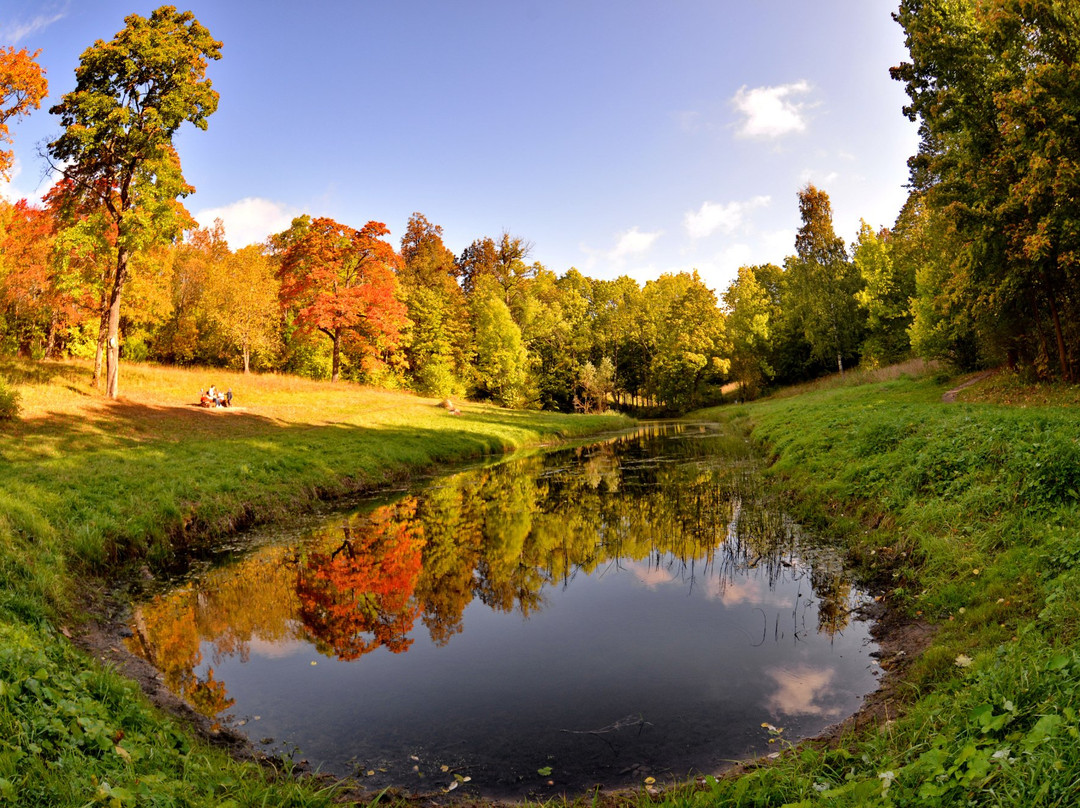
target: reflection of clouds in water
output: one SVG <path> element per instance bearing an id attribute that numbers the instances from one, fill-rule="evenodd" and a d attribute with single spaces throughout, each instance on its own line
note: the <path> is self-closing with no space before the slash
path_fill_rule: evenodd
<path id="1" fill-rule="evenodd" d="M 742 577 L 725 580 L 718 576 L 711 576 L 704 583 L 705 595 L 711 600 L 718 600 L 726 607 L 741 605 L 789 607 L 792 599 L 790 595 L 771 586 L 764 577 Z"/>
<path id="2" fill-rule="evenodd" d="M 656 567 L 642 562 L 631 562 L 625 565 L 635 577 L 649 589 L 655 589 L 662 585 L 678 581 L 679 577 L 670 570 Z"/>
<path id="3" fill-rule="evenodd" d="M 311 653 L 311 644 L 297 639 L 268 641 L 253 637 L 248 641 L 249 656 L 258 656 L 264 658 L 276 659 L 285 658 L 301 653 Z"/>
<path id="4" fill-rule="evenodd" d="M 708 579 L 705 586 L 707 597 L 711 600 L 720 600 L 724 606 L 733 606 L 745 603 L 756 605 L 770 602 L 770 594 L 774 596 L 772 600 L 776 601 L 775 592 L 770 592 L 767 582 L 753 579 L 734 580 L 725 582 L 719 577 L 713 576 Z"/>
<path id="5" fill-rule="evenodd" d="M 815 668 L 802 665 L 794 668 L 773 668 L 766 670 L 766 674 L 775 681 L 778 690 L 766 700 L 766 708 L 774 715 L 782 714 L 790 716 L 805 715 L 830 717 L 839 715 L 842 709 L 822 703 L 835 692 L 832 684 L 835 674 L 834 670 Z"/>

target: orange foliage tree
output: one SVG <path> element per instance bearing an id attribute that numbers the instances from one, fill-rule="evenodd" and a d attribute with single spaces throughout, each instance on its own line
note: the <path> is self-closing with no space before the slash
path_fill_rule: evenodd
<path id="1" fill-rule="evenodd" d="M 293 310 L 298 324 L 303 328 L 324 333 L 332 342 L 332 381 L 340 379 L 342 339 L 351 334 L 365 350 L 365 358 L 376 358 L 379 348 L 396 348 L 405 319 L 405 306 L 398 298 L 395 268 L 400 260 L 392 246 L 382 238 L 390 233 L 384 224 L 372 221 L 359 230 L 341 224 L 329 218 L 318 218 L 308 222 L 306 217 L 299 217 L 286 237 L 289 244 L 282 256 L 278 274 L 283 305 Z"/>
<path id="2" fill-rule="evenodd" d="M 332 552 L 312 551 L 301 564 L 296 581 L 301 620 L 321 649 L 328 649 L 344 660 L 351 660 L 382 646 L 395 653 L 402 653 L 413 643 L 408 635 L 423 607 L 414 596 L 422 566 L 423 535 L 420 526 L 399 506 L 380 507 L 357 523 L 344 525 L 344 541 Z M 415 511 L 415 500 L 409 510 Z"/>
<path id="3" fill-rule="evenodd" d="M 62 250 L 58 248 L 56 220 L 51 210 L 34 207 L 22 200 L 14 205 L 4 205 L 0 218 L 0 308 L 4 313 L 6 336 L 24 356 L 52 356 L 68 329 L 86 316 L 86 305 L 92 305 L 75 277 L 69 271 Z"/>
<path id="4" fill-rule="evenodd" d="M 29 114 L 29 110 L 39 108 L 41 99 L 47 94 L 48 85 L 42 69 L 35 61 L 41 50 L 31 54 L 25 49 L 16 50 L 12 47 L 0 48 L 0 142 L 12 142 L 6 121 L 16 116 Z M 0 149 L 0 178 L 8 178 L 13 161 L 13 151 Z"/>

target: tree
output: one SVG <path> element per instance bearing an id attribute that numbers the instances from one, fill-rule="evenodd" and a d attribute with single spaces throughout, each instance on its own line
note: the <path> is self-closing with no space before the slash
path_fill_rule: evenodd
<path id="1" fill-rule="evenodd" d="M 528 399 L 528 373 L 529 357 L 519 328 L 511 316 L 509 308 L 495 289 L 482 283 L 472 296 L 471 304 L 475 335 L 476 360 L 475 371 L 479 392 L 509 407 L 522 406 Z"/>
<path id="2" fill-rule="evenodd" d="M 270 353 L 277 342 L 276 326 L 280 316 L 279 285 L 269 261 L 261 246 L 250 245 L 226 257 L 222 265 L 209 275 L 206 286 L 207 308 L 209 316 L 223 336 L 227 344 L 240 352 L 244 374 L 249 372 L 252 353 Z"/>
<path id="3" fill-rule="evenodd" d="M 116 228 L 116 253 L 108 300 L 106 393 L 111 399 L 119 396 L 120 317 L 123 292 L 128 279 L 130 257 L 141 248 L 181 232 L 186 218 L 177 200 L 194 190 L 185 182 L 172 139 L 184 121 L 205 130 L 208 118 L 217 108 L 218 96 L 205 76 L 208 59 L 219 59 L 221 46 L 191 14 L 163 5 L 147 19 L 133 13 L 125 18 L 125 27 L 108 42 L 99 40 L 84 52 L 76 72 L 77 84 L 50 112 L 59 115 L 65 132 L 49 146 L 49 153 L 76 192 L 95 201 L 105 210 Z"/>
<path id="4" fill-rule="evenodd" d="M 853 254 L 853 262 L 862 280 L 862 288 L 855 294 L 859 305 L 866 315 L 867 335 L 862 347 L 862 358 L 877 364 L 887 364 L 904 358 L 910 352 L 910 342 L 907 332 L 911 322 L 911 299 L 915 293 L 915 274 L 911 266 L 893 261 L 894 238 L 888 229 L 876 231 L 863 220 Z"/>
<path id="5" fill-rule="evenodd" d="M 722 298 L 726 314 L 726 327 L 732 341 L 732 373 L 740 384 L 741 396 L 753 398 L 776 375 L 772 359 L 781 314 L 780 281 L 782 270 L 773 264 L 755 267 L 747 266 L 739 268 L 737 277 L 723 294 Z"/>
<path id="6" fill-rule="evenodd" d="M 503 232 L 498 243 L 490 238 L 478 239 L 465 249 L 458 261 L 458 268 L 465 293 L 471 295 L 484 278 L 491 279 L 499 288 L 503 301 L 510 309 L 517 325 L 522 326 L 523 310 L 526 300 L 528 281 L 535 277 L 541 266 L 536 264 L 529 265 L 525 263 L 532 249 L 532 244 L 522 238 Z"/>
<path id="7" fill-rule="evenodd" d="M 12 47 L 0 48 L 0 142 L 12 143 L 7 121 L 15 117 L 28 115 L 31 109 L 39 109 L 41 99 L 47 95 L 48 85 L 43 70 L 36 62 L 40 49 L 31 54 L 25 49 L 16 50 Z M 0 178 L 9 179 L 13 160 L 13 151 L 0 149 Z"/>
<path id="8" fill-rule="evenodd" d="M 224 263 L 230 254 L 222 221 L 218 219 L 211 228 L 194 228 L 186 234 L 183 242 L 175 245 L 171 252 L 171 274 L 162 291 L 167 293 L 167 300 L 163 306 L 164 321 L 155 338 L 155 355 L 159 359 L 182 364 L 206 360 L 205 341 L 211 325 L 208 315 L 207 294 L 211 279 L 222 274 Z"/>
<path id="9" fill-rule="evenodd" d="M 717 382 L 729 372 L 731 346 L 726 333 L 723 315 L 717 305 L 715 293 L 704 285 L 696 270 L 690 273 L 665 274 L 647 283 L 643 291 L 642 300 L 645 316 L 650 322 L 651 347 L 648 374 L 650 392 L 668 406 L 687 408 L 703 404 L 702 395 L 707 382 Z"/>
<path id="10" fill-rule="evenodd" d="M 843 240 L 836 235 L 833 228 L 831 205 L 826 193 L 809 184 L 798 193 L 800 212 L 803 223 L 796 235 L 796 256 L 789 258 L 786 271 L 793 312 L 800 322 L 814 357 L 823 360 L 834 357 L 840 374 L 844 372 L 843 357 L 853 355 L 860 339 L 862 327 L 855 295 L 860 289 L 860 277 L 848 258 Z"/>
<path id="11" fill-rule="evenodd" d="M 920 151 L 909 163 L 914 187 L 922 193 L 934 214 L 944 217 L 955 234 L 956 251 L 945 263 L 958 317 L 970 320 L 984 354 L 1005 351 L 1011 363 L 1018 356 L 1066 379 L 1074 378 L 1080 357 L 1080 214 L 1075 201 L 1080 193 L 1080 12 L 1075 3 L 1064 0 L 967 0 L 950 3 L 903 0 L 894 18 L 903 26 L 911 60 L 891 70 L 894 78 L 904 82 L 911 102 L 904 112 L 919 123 Z"/>
<path id="12" fill-rule="evenodd" d="M 582 366 L 579 377 L 579 383 L 582 390 L 582 405 L 585 412 L 604 412 L 607 408 L 609 398 L 614 391 L 615 371 L 614 365 L 609 357 L 603 357 L 598 367 L 594 366 L 592 362 L 588 361 Z"/>
<path id="13" fill-rule="evenodd" d="M 459 273 L 454 254 L 442 242 L 442 227 L 431 224 L 421 213 L 413 213 L 401 242 L 402 265 L 398 275 L 408 309 L 408 319 L 406 353 L 415 389 L 430 395 L 445 396 L 458 392 L 469 372 L 469 335 L 467 303 L 457 280 Z"/>
<path id="14" fill-rule="evenodd" d="M 317 218 L 308 222 L 301 216 L 286 234 L 279 234 L 279 243 L 290 243 L 282 256 L 278 274 L 283 305 L 292 309 L 301 328 L 320 331 L 332 341 L 332 382 L 340 379 L 343 338 L 350 334 L 369 349 L 375 349 L 383 342 L 396 347 L 406 316 L 406 309 L 397 296 L 397 283 L 393 270 L 400 260 L 391 245 L 382 238 L 390 233 L 383 223 L 370 221 L 360 231 L 327 218 Z"/>

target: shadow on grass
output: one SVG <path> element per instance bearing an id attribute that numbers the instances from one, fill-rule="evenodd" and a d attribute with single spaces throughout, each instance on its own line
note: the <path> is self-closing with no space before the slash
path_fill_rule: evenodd
<path id="1" fill-rule="evenodd" d="M 0 377 L 15 385 L 26 384 L 44 385 L 57 383 L 58 379 L 73 382 L 64 386 L 68 389 L 81 395 L 87 395 L 86 391 L 75 386 L 74 382 L 81 382 L 89 386 L 92 380 L 92 373 L 89 368 L 83 368 L 67 363 L 58 363 L 47 361 L 34 362 L 8 357 L 0 357 Z"/>

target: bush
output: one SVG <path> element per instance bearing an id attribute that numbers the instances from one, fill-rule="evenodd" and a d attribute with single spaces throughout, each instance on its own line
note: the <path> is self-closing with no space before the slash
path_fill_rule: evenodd
<path id="1" fill-rule="evenodd" d="M 18 417 L 19 411 L 19 401 L 20 397 L 18 392 L 11 388 L 2 380 L 0 380 L 0 421 L 9 421 L 14 420 Z"/>

